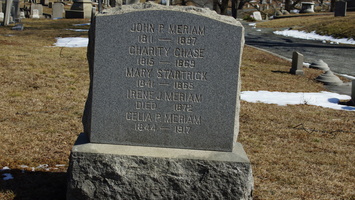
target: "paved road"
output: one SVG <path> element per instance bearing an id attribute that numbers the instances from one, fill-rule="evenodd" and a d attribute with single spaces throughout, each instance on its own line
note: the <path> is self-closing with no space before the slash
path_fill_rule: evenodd
<path id="1" fill-rule="evenodd" d="M 323 44 L 322 41 L 315 41 L 279 36 L 272 33 L 273 29 L 262 29 L 257 27 L 253 28 L 246 23 L 242 22 L 245 28 L 245 36 L 246 44 L 261 48 L 280 55 L 285 57 L 291 59 L 293 51 L 297 51 L 301 53 L 305 56 L 305 62 L 311 63 L 317 60 L 321 59 L 326 62 L 332 71 L 341 74 L 345 74 L 350 75 L 355 77 L 355 45 L 339 45 Z"/>

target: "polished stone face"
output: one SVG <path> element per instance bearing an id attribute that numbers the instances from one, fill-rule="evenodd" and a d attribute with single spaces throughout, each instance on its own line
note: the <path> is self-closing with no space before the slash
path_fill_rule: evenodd
<path id="1" fill-rule="evenodd" d="M 182 12 L 170 10 L 140 10 L 131 12 L 118 14 L 102 14 L 96 17 L 91 34 L 91 43 L 95 46 L 91 50 L 93 55 L 90 59 L 92 64 L 92 94 L 91 119 L 89 124 L 90 143 L 100 143 L 149 146 L 223 151 L 231 151 L 238 134 L 239 106 L 239 69 L 243 43 L 243 28 L 238 22 L 228 23 L 194 12 Z"/>

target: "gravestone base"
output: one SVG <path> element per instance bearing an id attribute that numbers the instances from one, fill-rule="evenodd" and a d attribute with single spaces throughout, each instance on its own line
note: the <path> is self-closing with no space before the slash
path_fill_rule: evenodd
<path id="1" fill-rule="evenodd" d="M 302 70 L 297 70 L 291 69 L 290 72 L 291 74 L 298 75 L 304 75 L 304 71 Z"/>
<path id="2" fill-rule="evenodd" d="M 181 149 L 133 146 L 101 144 L 89 143 L 86 134 L 81 134 L 78 139 L 72 150 L 70 158 L 70 166 L 68 170 L 69 177 L 67 195 L 67 200 L 92 199 L 252 199 L 253 181 L 251 165 L 240 143 L 236 143 L 233 152 L 223 152 Z"/>

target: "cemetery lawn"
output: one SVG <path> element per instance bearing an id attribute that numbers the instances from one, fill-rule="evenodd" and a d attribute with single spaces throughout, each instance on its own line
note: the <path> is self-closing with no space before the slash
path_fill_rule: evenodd
<path id="1" fill-rule="evenodd" d="M 258 27 L 271 28 L 278 28 L 282 29 L 286 28 L 290 28 L 294 30 L 302 30 L 308 32 L 314 31 L 320 35 L 325 35 L 332 36 L 335 38 L 351 38 L 355 39 L 355 12 L 347 12 L 347 17 L 334 17 L 334 13 L 330 13 L 330 15 L 322 15 L 310 16 L 285 18 L 277 19 L 259 23 L 257 25 Z"/>
<path id="2" fill-rule="evenodd" d="M 89 23 L 86 19 L 38 20 L 24 19 L 23 23 L 25 27 L 25 31 L 11 31 L 9 27 L 0 27 L 0 44 L 1 50 L 0 75 L 1 79 L 0 102 L 0 199 L 65 199 L 66 181 L 69 153 L 77 137 L 82 130 L 81 119 L 89 84 L 88 66 L 86 56 L 86 48 L 71 48 L 53 47 L 57 37 L 87 37 L 87 33 L 70 31 L 65 29 L 88 28 L 88 26 L 77 27 L 72 24 Z M 355 136 L 355 112 L 336 110 L 307 105 L 280 106 L 260 103 L 249 103 L 242 100 L 241 105 L 239 142 L 243 144 L 244 148 L 252 163 L 255 184 L 254 199 L 355 199 Z M 241 69 L 242 91 L 255 91 L 262 90 L 288 92 L 320 92 L 326 89 L 314 80 L 321 72 L 313 69 L 305 69 L 305 76 L 296 76 L 288 74 L 291 64 L 281 59 L 250 47 L 245 47 Z M 10 173 L 13 179 L 3 180 Z M 6 165 L 11 170 L 2 170 Z"/>

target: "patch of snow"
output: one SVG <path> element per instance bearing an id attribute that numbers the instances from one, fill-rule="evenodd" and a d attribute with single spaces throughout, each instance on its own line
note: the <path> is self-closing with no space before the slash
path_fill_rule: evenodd
<path id="1" fill-rule="evenodd" d="M 312 93 L 294 93 L 280 92 L 258 91 L 242 91 L 241 94 L 241 99 L 245 101 L 254 103 L 258 103 L 276 104 L 281 106 L 301 104 L 313 105 L 328 108 L 340 110 L 355 111 L 355 107 L 347 106 L 338 104 L 340 99 L 344 100 L 351 99 L 351 97 L 347 95 L 342 95 L 335 93 L 328 92 Z"/>
<path id="2" fill-rule="evenodd" d="M 57 40 L 57 42 L 53 44 L 58 47 L 87 47 L 88 43 L 88 38 L 76 37 L 69 37 L 65 38 L 56 38 Z"/>
<path id="3" fill-rule="evenodd" d="M 10 180 L 15 178 L 11 175 L 13 174 L 7 173 L 5 173 L 1 175 L 6 176 L 2 179 L 6 181 L 6 180 Z"/>
<path id="4" fill-rule="evenodd" d="M 304 31 L 292 30 L 285 30 L 281 31 L 274 31 L 273 33 L 277 35 L 281 35 L 283 36 L 296 38 L 310 40 L 319 40 L 323 42 L 321 43 L 325 43 L 325 41 L 330 41 L 331 44 L 340 44 L 338 43 L 346 44 L 350 44 L 355 45 L 355 40 L 351 38 L 344 38 L 338 39 L 334 38 L 331 36 L 325 36 L 316 34 L 315 31 L 308 33 Z"/>
<path id="5" fill-rule="evenodd" d="M 65 29 L 68 30 L 78 32 L 87 32 L 90 30 L 88 29 Z"/>
<path id="6" fill-rule="evenodd" d="M 81 24 L 73 24 L 73 26 L 86 26 L 92 24 L 90 23 L 85 23 Z"/>
<path id="7" fill-rule="evenodd" d="M 6 166 L 1 169 L 0 170 L 1 171 L 12 170 L 8 167 Z"/>
<path id="8" fill-rule="evenodd" d="M 250 23 L 247 25 L 255 27 L 256 25 L 256 23 Z"/>
<path id="9" fill-rule="evenodd" d="M 344 74 L 337 74 L 340 76 L 347 78 L 351 80 L 355 80 L 355 77 L 353 76 L 348 75 Z"/>

